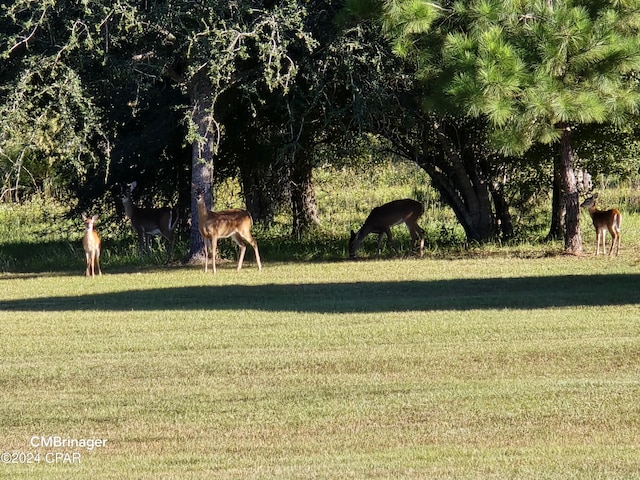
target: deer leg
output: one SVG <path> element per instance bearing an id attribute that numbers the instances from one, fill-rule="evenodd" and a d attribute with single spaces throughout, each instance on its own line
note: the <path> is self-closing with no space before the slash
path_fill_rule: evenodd
<path id="1" fill-rule="evenodd" d="M 96 254 L 96 250 L 91 250 L 87 255 L 87 276 L 95 277 Z"/>
<path id="2" fill-rule="evenodd" d="M 396 255 L 400 255 L 396 245 L 395 244 L 392 233 L 389 227 L 387 227 L 384 232 L 387 236 L 388 242 L 393 249 L 395 251 Z M 380 234 L 379 238 L 378 247 L 379 253 L 380 255 L 381 247 L 381 242 L 382 234 Z"/>
<path id="3" fill-rule="evenodd" d="M 619 253 L 619 251 L 621 240 L 621 234 L 622 233 L 618 232 L 617 240 L 616 255 L 617 257 Z"/>
<path id="4" fill-rule="evenodd" d="M 418 233 L 420 241 L 419 246 L 419 251 L 420 257 L 423 257 L 424 253 L 424 241 L 425 233 L 423 229 L 416 224 L 416 229 Z"/>
<path id="5" fill-rule="evenodd" d="M 243 241 L 243 238 L 239 232 L 236 232 L 231 235 L 231 237 L 237 245 L 239 249 L 237 271 L 239 271 L 242 267 L 243 262 L 246 250 L 246 246 Z"/>
<path id="6" fill-rule="evenodd" d="M 169 237 L 166 237 L 168 242 L 167 245 L 167 253 L 168 251 L 167 264 L 171 262 L 174 248 L 175 239 L 172 233 L 171 234 L 170 232 Z"/>
<path id="7" fill-rule="evenodd" d="M 239 256 L 237 270 L 239 272 L 242 267 L 244 258 L 246 251 L 246 246 L 244 243 L 238 244 L 239 248 Z"/>
<path id="8" fill-rule="evenodd" d="M 140 250 L 140 256 L 143 256 L 145 252 L 146 235 L 144 231 L 140 230 L 138 233 L 139 244 Z"/>
<path id="9" fill-rule="evenodd" d="M 204 272 L 207 273 L 208 265 L 208 239 L 205 237 L 203 237 L 204 247 Z"/>
<path id="10" fill-rule="evenodd" d="M 617 235 L 617 240 L 618 242 L 616 252 L 616 256 L 618 255 L 621 241 L 621 215 L 617 215 L 616 223 L 614 227 L 616 229 Z"/>
<path id="11" fill-rule="evenodd" d="M 172 261 L 172 257 L 174 246 L 175 238 L 171 229 L 170 226 L 168 226 L 160 229 L 160 234 L 166 241 L 167 259 L 165 265 Z"/>
<path id="12" fill-rule="evenodd" d="M 612 238 L 612 241 L 611 246 L 609 251 L 609 255 L 611 255 L 614 247 L 615 246 L 617 241 L 616 255 L 617 257 L 619 250 L 619 243 L 620 235 L 618 231 L 616 231 L 615 225 L 610 226 L 612 227 L 608 227 L 609 232 Z"/>
<path id="13" fill-rule="evenodd" d="M 253 237 L 251 236 L 250 232 L 244 235 L 238 232 L 238 236 L 242 239 L 244 246 L 246 250 L 246 243 L 252 246 L 258 267 L 259 270 L 261 270 L 261 261 L 260 257 L 257 243 Z M 236 238 L 236 242 L 240 245 L 240 243 Z"/>
<path id="14" fill-rule="evenodd" d="M 95 266 L 97 266 L 98 272 L 101 277 L 102 275 L 102 273 L 100 265 L 100 251 L 98 248 L 95 252 L 95 258 L 94 273 L 95 271 Z"/>
<path id="15" fill-rule="evenodd" d="M 381 254 L 383 238 L 384 232 L 382 232 L 378 234 L 377 247 L 377 255 L 379 256 Z"/>
<path id="16" fill-rule="evenodd" d="M 252 239 L 253 241 L 249 243 L 252 245 L 254 252 L 256 260 L 258 267 L 259 270 L 261 270 L 261 261 L 258 249 L 258 246 L 256 241 Z"/>
<path id="17" fill-rule="evenodd" d="M 90 252 L 86 252 L 85 254 L 86 262 L 86 275 L 87 277 L 91 276 L 90 273 L 91 261 Z"/>
<path id="18" fill-rule="evenodd" d="M 413 228 L 409 228 L 411 239 L 411 251 L 413 251 L 415 243 L 418 239 L 420 240 L 419 244 L 420 248 L 420 257 L 424 256 L 423 255 L 424 249 L 424 231 L 416 223 Z"/>
<path id="19" fill-rule="evenodd" d="M 213 237 L 211 241 L 212 245 L 211 249 L 212 251 L 212 268 L 214 275 L 216 272 L 216 265 L 217 245 L 217 237 Z"/>

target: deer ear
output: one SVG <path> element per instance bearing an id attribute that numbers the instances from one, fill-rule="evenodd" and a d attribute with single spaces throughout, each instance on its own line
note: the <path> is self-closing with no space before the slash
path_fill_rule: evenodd
<path id="1" fill-rule="evenodd" d="M 136 188 L 137 184 L 137 181 L 134 181 L 130 184 L 129 189 L 130 187 L 130 191 L 132 191 Z"/>

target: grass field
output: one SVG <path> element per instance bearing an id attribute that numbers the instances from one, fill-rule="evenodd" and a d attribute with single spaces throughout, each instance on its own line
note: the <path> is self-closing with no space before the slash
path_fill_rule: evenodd
<path id="1" fill-rule="evenodd" d="M 82 277 L 82 266 L 74 272 L 0 274 L 0 392 L 1 453 L 0 477 L 13 479 L 62 478 L 70 479 L 269 478 L 296 479 L 323 478 L 528 478 L 555 479 L 638 478 L 640 465 L 640 280 L 636 252 L 628 247 L 619 258 L 493 254 L 489 253 L 452 258 L 275 263 L 266 258 L 262 273 L 249 258 L 242 272 L 235 272 L 233 263 L 223 264 L 216 276 L 204 274 L 197 266 L 110 272 L 91 281 Z M 107 439 L 104 447 L 45 445 L 50 436 L 77 441 Z"/>
<path id="2" fill-rule="evenodd" d="M 152 255 L 140 260 L 130 227 L 112 212 L 100 212 L 104 277 L 84 279 L 80 218 L 68 217 L 69 206 L 38 199 L 24 205 L 0 204 L 0 479 L 392 479 L 636 479 L 640 477 L 640 224 L 637 186 L 601 192 L 602 207 L 619 206 L 624 213 L 621 256 L 592 258 L 595 236 L 586 211 L 581 220 L 585 257 L 565 256 L 560 243 L 541 243 L 548 214 L 532 205 L 532 215 L 518 215 L 518 238 L 506 244 L 464 245 L 463 231 L 417 170 L 391 164 L 359 176 L 350 171 L 318 170 L 316 180 L 321 226 L 306 239 L 291 240 L 286 222 L 256 233 L 265 268 L 258 273 L 251 251 L 242 271 L 235 272 L 234 248 L 221 241 L 222 260 L 217 276 L 178 262 L 163 268 L 164 251 L 158 243 Z M 358 261 L 346 261 L 348 230 L 357 229 L 373 206 L 401 197 L 418 198 L 427 206 L 422 224 L 427 233 L 426 257 L 396 259 L 389 249 L 377 260 L 373 235 L 364 244 Z M 225 207 L 236 206 L 234 195 L 220 195 Z M 397 227 L 397 239 L 406 245 L 406 230 Z M 178 257 L 186 255 L 185 239 L 178 244 Z M 534 216 L 540 230 L 527 224 Z"/>

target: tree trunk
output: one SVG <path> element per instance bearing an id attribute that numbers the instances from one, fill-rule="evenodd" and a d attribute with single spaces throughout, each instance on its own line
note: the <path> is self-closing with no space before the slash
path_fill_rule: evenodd
<path id="1" fill-rule="evenodd" d="M 194 195 L 193 186 L 204 189 L 207 208 L 211 208 L 211 191 L 213 168 L 213 157 L 216 147 L 212 125 L 211 109 L 213 108 L 211 101 L 211 89 L 207 78 L 202 75 L 194 79 L 190 94 L 193 107 L 192 114 L 192 119 L 196 126 L 199 136 L 192 144 L 192 179 L 190 240 L 189 263 L 197 263 L 204 260 L 204 242 L 198 228 L 197 204 Z"/>
<path id="2" fill-rule="evenodd" d="M 292 215 L 292 234 L 294 238 L 299 239 L 310 229 L 311 225 L 319 224 L 319 220 L 317 212 L 317 207 L 313 185 L 312 166 L 311 162 L 303 161 L 294 162 L 299 159 L 295 158 L 290 174 Z"/>
<path id="3" fill-rule="evenodd" d="M 481 169 L 481 161 L 474 157 L 465 159 L 465 155 L 472 155 L 470 151 L 464 152 L 465 133 L 463 124 L 453 128 L 455 134 L 439 122 L 434 122 L 439 148 L 435 155 L 428 145 L 429 140 L 425 136 L 421 150 L 423 154 L 415 161 L 429 174 L 433 185 L 439 192 L 443 201 L 454 210 L 455 215 L 465 231 L 468 241 L 482 243 L 494 239 L 496 234 L 496 218 L 492 209 L 491 195 L 489 184 L 485 179 L 485 174 Z M 502 214 L 508 216 L 508 210 L 504 208 Z M 505 223 L 511 224 L 510 217 Z"/>
<path id="4" fill-rule="evenodd" d="M 565 249 L 568 253 L 579 254 L 583 253 L 581 234 L 579 222 L 580 218 L 580 213 L 578 185 L 574 169 L 574 155 L 571 142 L 571 130 L 568 125 L 564 124 L 562 126 L 561 151 L 561 165 L 560 177 L 566 211 L 565 224 L 566 228 L 565 235 Z"/>
<path id="5" fill-rule="evenodd" d="M 269 159 L 273 158 L 274 154 L 267 150 L 263 146 L 259 145 L 254 148 L 246 150 L 246 156 L 239 164 L 240 176 L 247 210 L 251 213 L 254 221 L 266 225 L 273 223 L 277 209 L 287 203 L 289 198 L 285 193 L 285 175 L 270 161 L 265 161 L 265 156 Z"/>
<path id="6" fill-rule="evenodd" d="M 269 225 L 273 223 L 275 216 L 276 208 L 277 204 L 274 199 L 269 188 L 266 188 L 270 183 L 260 181 L 253 175 L 257 172 L 253 171 L 251 175 L 244 175 L 248 172 L 243 171 L 241 175 L 242 179 L 242 183 L 246 206 L 252 217 L 254 222 Z M 259 180 L 264 180 L 264 176 L 263 178 Z"/>
<path id="7" fill-rule="evenodd" d="M 495 182 L 490 190 L 495 208 L 498 228 L 498 232 L 501 239 L 509 239 L 513 237 L 513 226 L 509 210 L 509 206 L 505 198 L 502 186 L 504 184 Z"/>
<path id="8" fill-rule="evenodd" d="M 564 237 L 564 233 L 565 217 L 566 213 L 565 204 L 563 200 L 563 192 L 561 187 L 562 181 L 561 176 L 562 164 L 560 156 L 555 156 L 554 161 L 554 174 L 552 194 L 552 204 L 551 223 L 550 230 L 547 236 L 547 240 L 557 240 Z"/>

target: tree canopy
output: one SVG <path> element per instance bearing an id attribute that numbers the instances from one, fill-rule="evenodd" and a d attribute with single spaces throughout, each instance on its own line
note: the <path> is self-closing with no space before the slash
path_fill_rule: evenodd
<path id="1" fill-rule="evenodd" d="M 627 2 L 607 1 L 495 1 L 479 0 L 436 3 L 412 0 L 395 0 L 386 2 L 385 22 L 398 54 L 416 59 L 416 76 L 453 100 L 466 116 L 486 119 L 490 128 L 490 140 L 495 149 L 507 154 L 521 154 L 537 143 L 560 145 L 556 166 L 567 212 L 567 231 L 565 247 L 576 254 L 582 250 L 579 226 L 578 192 L 574 172 L 574 154 L 571 139 L 571 130 L 581 124 L 604 123 L 619 126 L 627 124 L 638 112 L 640 97 L 637 74 L 640 70 L 640 2 L 633 0 Z"/>
<path id="2" fill-rule="evenodd" d="M 34 189 L 60 189 L 77 196 L 84 191 L 102 197 L 114 183 L 134 180 L 161 188 L 161 195 L 188 203 L 193 218 L 196 208 L 190 185 L 200 185 L 209 200 L 215 172 L 239 176 L 249 208 L 259 219 L 270 220 L 275 204 L 288 202 L 293 213 L 292 233 L 299 235 L 314 219 L 312 167 L 321 152 L 345 152 L 363 133 L 377 136 L 392 152 L 417 162 L 429 175 L 444 201 L 455 211 L 470 240 L 481 241 L 510 233 L 508 182 L 515 182 L 524 157 L 534 158 L 541 145 L 556 145 L 555 166 L 567 211 L 566 249 L 580 252 L 574 145 L 575 134 L 588 152 L 619 147 L 599 141 L 592 124 L 604 124 L 610 133 L 632 135 L 638 118 L 640 55 L 640 0 L 492 1 L 359 0 L 194 2 L 190 0 L 134 2 L 130 0 L 79 2 L 52 0 L 17 0 L 1 7 L 0 26 L 6 33 L 0 40 L 0 167 L 4 198 L 15 198 Z M 192 225 L 192 255 L 202 249 L 195 221 Z M 599 163 L 587 153 L 593 166 Z"/>

